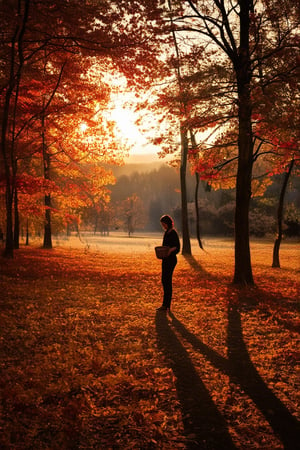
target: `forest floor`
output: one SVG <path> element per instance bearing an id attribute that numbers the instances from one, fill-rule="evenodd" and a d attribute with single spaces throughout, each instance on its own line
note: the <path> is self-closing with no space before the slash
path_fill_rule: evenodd
<path id="1" fill-rule="evenodd" d="M 73 249 L 61 247 L 46 251 L 36 247 L 23 247 L 16 251 L 13 261 L 0 258 L 0 448 L 4 450 L 87 449 L 166 449 L 242 449 L 298 449 L 300 440 L 299 423 L 299 355 L 300 314 L 299 309 L 299 251 L 297 243 L 283 243 L 280 251 L 281 269 L 271 269 L 272 244 L 261 242 L 252 246 L 252 261 L 255 286 L 250 288 L 238 288 L 232 285 L 234 257 L 232 244 L 214 242 L 207 246 L 207 252 L 196 251 L 193 257 L 179 256 L 174 275 L 174 293 L 171 313 L 155 311 L 161 305 L 160 261 L 154 258 L 154 250 L 116 252 L 113 247 L 95 251 L 89 248 Z"/>

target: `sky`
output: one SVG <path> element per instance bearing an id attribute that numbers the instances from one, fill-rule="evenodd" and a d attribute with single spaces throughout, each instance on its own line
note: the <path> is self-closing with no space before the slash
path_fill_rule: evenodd
<path id="1" fill-rule="evenodd" d="M 129 159 L 138 158 L 147 159 L 151 161 L 160 159 L 157 154 L 160 150 L 158 146 L 154 146 L 150 141 L 158 126 L 155 122 L 155 118 L 150 115 L 146 110 L 136 112 L 141 101 L 151 101 L 153 97 L 152 93 L 148 91 L 143 94 L 138 95 L 128 88 L 127 81 L 123 75 L 114 74 L 114 76 L 109 76 L 107 81 L 109 82 L 111 88 L 110 109 L 109 117 L 116 122 L 115 131 L 122 144 L 129 149 Z M 143 132 L 136 123 L 142 116 Z"/>
<path id="2" fill-rule="evenodd" d="M 121 107 L 117 107 L 111 111 L 111 117 L 116 123 L 116 128 L 120 135 L 120 141 L 130 148 L 130 155 L 129 155 L 131 159 L 135 157 L 136 159 L 140 156 L 144 157 L 150 160 L 154 160 L 158 159 L 157 153 L 160 149 L 152 144 L 151 144 L 147 138 L 147 135 L 142 133 L 139 128 L 135 123 L 137 117 L 131 108 Z"/>

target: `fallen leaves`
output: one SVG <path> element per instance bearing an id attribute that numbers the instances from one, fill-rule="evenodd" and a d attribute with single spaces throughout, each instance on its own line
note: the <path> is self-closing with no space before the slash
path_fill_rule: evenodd
<path id="1" fill-rule="evenodd" d="M 259 253 L 259 266 L 256 270 L 257 288 L 238 289 L 230 285 L 232 273 L 224 261 L 228 261 L 230 249 L 219 247 L 210 253 L 197 255 L 192 262 L 180 256 L 174 275 L 173 315 L 155 315 L 155 308 L 161 304 L 160 265 L 150 252 L 139 256 L 139 265 L 131 254 L 86 253 L 76 250 L 57 249 L 52 251 L 24 248 L 18 251 L 14 261 L 1 260 L 1 285 L 6 295 L 1 300 L 1 344 L 0 381 L 2 404 L 0 420 L 0 448 L 28 448 L 175 449 L 186 448 L 189 440 L 214 449 L 225 435 L 239 448 L 285 448 L 280 434 L 256 398 L 255 383 L 271 404 L 271 393 L 277 399 L 274 404 L 297 417 L 299 383 L 297 375 L 299 323 L 297 270 L 291 266 L 275 273 L 263 263 L 262 247 Z M 196 391 L 188 388 L 189 379 L 182 378 L 186 367 L 190 367 L 198 387 Z M 202 417 L 203 426 L 198 426 L 195 411 Z M 198 398 L 187 399 L 196 392 Z M 196 409 L 188 409 L 192 403 Z M 290 261 L 283 255 L 286 264 Z"/>

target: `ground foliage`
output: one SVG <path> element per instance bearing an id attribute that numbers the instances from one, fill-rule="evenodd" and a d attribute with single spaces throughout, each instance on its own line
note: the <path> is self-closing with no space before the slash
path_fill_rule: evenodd
<path id="1" fill-rule="evenodd" d="M 13 261 L 1 259 L 1 336 L 0 380 L 1 390 L 0 445 L 1 449 L 174 449 L 183 448 L 216 449 L 271 449 L 296 448 L 299 443 L 299 379 L 296 374 L 299 367 L 299 281 L 299 254 L 294 244 L 284 244 L 281 253 L 281 269 L 271 269 L 270 246 L 256 246 L 252 252 L 256 286 L 249 289 L 239 289 L 231 285 L 233 266 L 232 246 L 212 247 L 209 252 L 186 258 L 181 255 L 174 276 L 174 300 L 171 314 L 155 312 L 161 301 L 160 262 L 154 258 L 154 252 L 118 254 L 66 249 L 43 250 L 36 248 L 20 248 Z"/>

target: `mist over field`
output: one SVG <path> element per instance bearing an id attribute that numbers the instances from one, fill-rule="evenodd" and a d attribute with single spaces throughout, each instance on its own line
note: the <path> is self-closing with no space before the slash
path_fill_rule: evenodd
<path id="1" fill-rule="evenodd" d="M 53 246 L 59 248 L 74 249 L 92 253 L 95 252 L 117 254 L 131 254 L 133 258 L 137 255 L 152 255 L 156 260 L 154 248 L 162 244 L 163 233 L 155 232 L 137 232 L 129 237 L 125 232 L 119 231 L 112 231 L 109 235 L 105 236 L 88 232 L 83 232 L 78 235 L 74 233 L 70 236 L 62 235 L 53 237 Z M 233 271 L 234 259 L 234 238 L 215 237 L 211 236 L 205 236 L 202 240 L 204 251 L 200 249 L 196 238 L 191 239 L 192 258 L 194 257 L 198 260 L 205 266 L 205 262 L 210 263 L 214 260 L 219 264 L 220 251 L 225 258 L 229 269 Z M 252 258 L 257 264 L 265 266 L 266 269 L 271 268 L 274 242 L 272 238 L 267 239 L 251 238 L 250 245 Z M 283 240 L 280 253 L 282 268 L 292 265 L 293 269 L 300 270 L 300 249 L 297 245 L 297 238 Z M 42 246 L 42 240 L 36 239 L 30 242 L 30 246 Z M 180 253 L 178 256 L 179 260 L 184 257 Z"/>
<path id="2" fill-rule="evenodd" d="M 156 233 L 136 233 L 130 237 L 124 232 L 112 232 L 107 236 L 102 236 L 98 234 L 91 233 L 85 232 L 87 233 L 81 233 L 80 237 L 75 235 L 68 237 L 55 237 L 53 242 L 55 246 L 73 248 L 84 248 L 93 251 L 100 251 L 116 253 L 120 252 L 131 253 L 140 253 L 152 251 L 154 252 L 154 247 L 160 245 L 162 241 L 162 234 Z"/>
<path id="3" fill-rule="evenodd" d="M 125 232 L 112 232 L 107 236 L 102 236 L 97 234 L 85 232 L 80 234 L 80 236 L 73 235 L 69 237 L 56 236 L 53 240 L 54 246 L 80 249 L 81 248 L 92 251 L 100 251 L 116 253 L 118 252 L 123 253 L 143 253 L 154 252 L 154 247 L 157 246 L 162 245 L 163 233 L 137 232 L 129 237 Z M 211 251 L 215 248 L 234 249 L 234 240 L 230 238 L 224 238 L 220 239 L 212 237 L 203 238 L 203 244 L 206 251 Z M 196 239 L 191 239 L 192 253 L 195 254 L 199 254 L 204 253 L 199 247 Z"/>

